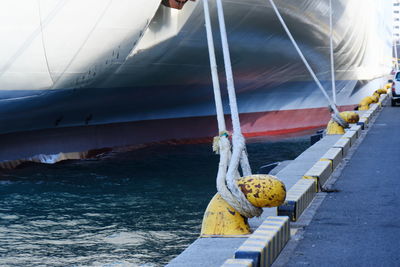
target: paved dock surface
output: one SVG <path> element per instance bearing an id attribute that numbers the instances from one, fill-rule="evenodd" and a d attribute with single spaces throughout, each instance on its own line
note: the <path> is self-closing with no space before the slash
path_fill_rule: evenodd
<path id="1" fill-rule="evenodd" d="M 310 224 L 305 228 L 300 241 L 292 253 L 284 266 L 400 266 L 400 220 L 398 214 L 400 203 L 400 107 L 392 107 L 386 106 L 369 130 L 365 138 L 357 149 L 333 186 L 339 192 L 329 194 L 321 204 Z"/>

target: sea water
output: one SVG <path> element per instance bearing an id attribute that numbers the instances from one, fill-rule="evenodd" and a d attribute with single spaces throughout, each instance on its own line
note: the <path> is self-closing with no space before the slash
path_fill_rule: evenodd
<path id="1" fill-rule="evenodd" d="M 195 145 L 159 145 L 122 153 L 112 154 L 92 160 L 70 161 L 53 165 L 29 164 L 15 170 L 7 171 L 0 174 L 0 266 L 163 266 L 180 253 L 198 237 L 205 208 L 216 191 L 215 182 L 219 157 L 213 154 L 209 144 L 197 144 Z M 273 162 L 293 159 L 309 146 L 309 138 L 296 138 L 282 141 L 253 140 L 248 146 L 249 158 L 254 172 L 261 166 Z"/>

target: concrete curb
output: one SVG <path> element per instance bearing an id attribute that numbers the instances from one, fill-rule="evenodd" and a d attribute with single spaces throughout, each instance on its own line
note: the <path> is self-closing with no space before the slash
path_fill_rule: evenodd
<path id="1" fill-rule="evenodd" d="M 316 194 L 315 188 L 316 184 L 315 180 L 311 179 L 300 179 L 287 193 L 286 199 L 284 204 L 278 207 L 278 216 L 288 216 L 292 221 L 296 222 L 306 208 L 307 208 L 314 198 Z"/>
<path id="2" fill-rule="evenodd" d="M 332 170 L 333 171 L 340 163 L 343 158 L 342 153 L 342 148 L 333 147 L 327 151 L 322 157 L 321 159 L 322 161 L 324 160 L 329 161 L 331 162 Z"/>
<path id="3" fill-rule="evenodd" d="M 314 165 L 310 170 L 306 172 L 306 173 L 303 177 L 303 179 L 314 179 L 316 182 L 316 192 L 319 192 L 321 187 L 323 186 L 328 179 L 332 173 L 332 165 L 331 161 L 327 161 L 321 160 L 314 164 Z"/>
<path id="4" fill-rule="evenodd" d="M 262 224 L 239 248 L 235 253 L 235 259 L 249 259 L 253 261 L 253 266 L 256 267 L 271 266 L 274 261 L 278 256 L 290 238 L 290 232 L 289 217 L 285 216 L 269 216 Z"/>
<path id="5" fill-rule="evenodd" d="M 380 96 L 379 103 L 381 104 L 380 107 L 382 107 L 382 103 L 385 103 L 388 98 L 388 94 L 383 94 Z"/>
<path id="6" fill-rule="evenodd" d="M 345 157 L 347 154 L 350 147 L 350 140 L 345 138 L 346 139 L 340 138 L 342 139 L 339 139 L 333 147 L 336 148 L 340 148 L 342 151 L 342 157 Z"/>
<path id="7" fill-rule="evenodd" d="M 379 109 L 377 108 L 379 108 L 379 104 L 371 104 L 370 107 L 369 111 L 372 115 L 373 116 L 377 114 L 375 113 L 377 113 Z"/>
<path id="8" fill-rule="evenodd" d="M 359 122 L 356 124 L 360 126 L 362 130 L 365 130 L 367 127 L 367 122 L 365 118 L 360 118 Z"/>
<path id="9" fill-rule="evenodd" d="M 220 267 L 254 267 L 254 261 L 249 259 L 229 259 Z"/>
<path id="10" fill-rule="evenodd" d="M 375 111 L 376 111 L 376 107 L 375 110 L 370 109 L 371 110 L 368 110 L 365 114 L 364 112 L 364 117 L 367 117 L 369 122 L 376 113 Z"/>
<path id="11" fill-rule="evenodd" d="M 357 124 L 353 125 L 352 126 L 349 130 L 349 131 L 353 131 L 356 132 L 357 136 L 358 139 L 361 135 L 362 127 L 361 125 L 355 125 Z"/>
<path id="12" fill-rule="evenodd" d="M 351 146 L 356 142 L 357 136 L 357 132 L 353 131 L 347 131 L 342 137 L 342 139 L 349 139 L 350 141 L 350 146 Z"/>

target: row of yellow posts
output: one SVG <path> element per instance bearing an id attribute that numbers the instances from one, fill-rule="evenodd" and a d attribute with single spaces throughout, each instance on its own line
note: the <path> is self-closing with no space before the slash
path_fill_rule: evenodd
<path id="1" fill-rule="evenodd" d="M 251 232 L 248 222 L 248 218 L 243 216 L 233 208 L 217 193 L 209 204 L 204 215 L 201 233 L 201 237 L 236 237 L 250 234 Z M 286 189 L 284 184 L 275 177 L 270 175 L 253 175 L 241 178 L 237 180 L 237 184 L 246 197 L 254 206 L 261 207 L 277 207 L 284 203 L 286 196 Z M 365 97 L 358 105 L 358 110 L 368 110 L 372 103 L 378 103 L 381 94 L 386 94 L 391 87 L 390 82 L 382 89 L 376 90 L 372 96 Z M 328 122 L 327 131 L 328 135 L 345 133 L 345 129 L 332 119 Z M 358 113 L 353 111 L 340 112 L 340 116 L 348 123 L 357 123 L 360 117 Z"/>
<path id="2" fill-rule="evenodd" d="M 393 84 L 389 83 L 385 85 L 383 89 L 379 89 L 374 92 L 372 96 L 368 96 L 362 99 L 360 103 L 358 105 L 358 110 L 362 111 L 365 110 L 369 110 L 371 104 L 376 103 L 378 103 L 381 95 L 389 93 L 389 91 L 392 85 Z M 332 119 L 328 122 L 327 129 L 327 134 L 330 135 L 340 135 L 345 133 L 345 128 L 340 125 Z M 340 115 L 344 121 L 345 120 L 348 123 L 356 123 L 359 121 L 359 117 L 358 113 L 351 111 L 344 111 L 346 112 L 341 112 Z"/>
<path id="3" fill-rule="evenodd" d="M 389 83 L 385 85 L 383 89 L 380 89 L 376 90 L 372 96 L 368 96 L 362 99 L 362 101 L 360 102 L 358 110 L 368 110 L 371 103 L 378 103 L 381 95 L 389 93 L 389 91 L 392 85 L 393 84 Z"/>

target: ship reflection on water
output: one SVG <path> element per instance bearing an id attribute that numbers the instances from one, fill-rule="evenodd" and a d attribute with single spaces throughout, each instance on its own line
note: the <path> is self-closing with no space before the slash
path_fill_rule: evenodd
<path id="1" fill-rule="evenodd" d="M 218 160 L 218 156 L 212 155 L 210 144 L 198 144 L 194 145 L 161 145 L 113 155 L 97 160 L 72 161 L 54 165 L 27 165 L 21 168 L 3 173 L 0 178 L 0 266 L 36 266 L 40 265 L 61 266 L 162 266 L 173 258 L 198 237 L 203 213 L 209 201 L 216 191 L 215 182 Z M 249 157 L 254 170 L 265 164 L 294 158 L 309 146 L 309 138 L 294 138 L 281 141 L 256 140 L 248 145 Z"/>

